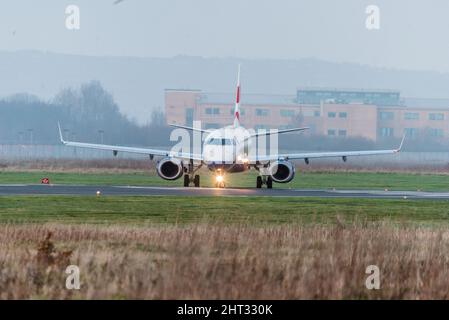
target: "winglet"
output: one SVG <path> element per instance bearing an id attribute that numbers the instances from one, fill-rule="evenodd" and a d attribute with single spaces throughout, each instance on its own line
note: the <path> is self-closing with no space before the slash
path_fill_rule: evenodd
<path id="1" fill-rule="evenodd" d="M 401 142 L 398 148 L 397 150 L 396 148 L 396 152 L 400 152 L 402 148 L 403 144 L 405 140 L 406 134 L 404 134 L 402 138 Z"/>
<path id="2" fill-rule="evenodd" d="M 58 125 L 59 133 L 60 140 L 64 145 L 65 143 L 65 139 L 64 141 L 63 136 L 60 124 L 58 121 Z"/>

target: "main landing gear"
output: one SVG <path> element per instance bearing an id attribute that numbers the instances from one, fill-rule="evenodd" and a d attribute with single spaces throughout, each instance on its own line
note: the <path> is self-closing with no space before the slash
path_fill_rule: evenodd
<path id="1" fill-rule="evenodd" d="M 272 189 L 273 181 L 271 177 L 269 176 L 258 176 L 256 182 L 256 187 L 261 189 L 264 184 L 266 185 L 268 189 Z"/>
<path id="2" fill-rule="evenodd" d="M 193 183 L 195 188 L 200 186 L 200 176 L 198 175 L 194 175 L 192 178 L 189 174 L 185 174 L 184 177 L 184 187 L 189 187 L 190 183 Z"/>
<path id="3" fill-rule="evenodd" d="M 200 176 L 196 174 L 195 173 L 201 168 L 202 164 L 195 166 L 193 160 L 191 159 L 187 167 L 184 167 L 184 187 L 190 187 L 188 186 L 193 183 L 194 187 L 200 187 Z"/>

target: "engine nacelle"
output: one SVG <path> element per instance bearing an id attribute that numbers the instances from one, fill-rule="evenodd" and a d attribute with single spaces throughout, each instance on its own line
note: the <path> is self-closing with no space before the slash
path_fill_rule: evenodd
<path id="1" fill-rule="evenodd" d="M 165 159 L 160 160 L 157 165 L 157 172 L 159 176 L 163 179 L 168 180 L 175 180 L 180 178 L 183 174 L 183 165 L 181 161 L 176 159 L 167 158 L 163 158 Z"/>
<path id="2" fill-rule="evenodd" d="M 275 161 L 270 165 L 269 170 L 271 174 L 271 177 L 275 182 L 280 183 L 287 183 L 291 181 L 294 177 L 295 175 L 295 169 L 294 165 L 290 162 L 286 161 Z"/>

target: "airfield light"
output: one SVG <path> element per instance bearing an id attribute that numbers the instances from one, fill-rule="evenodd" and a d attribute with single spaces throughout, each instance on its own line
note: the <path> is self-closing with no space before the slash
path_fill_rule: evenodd
<path id="1" fill-rule="evenodd" d="M 98 190 L 96 193 L 97 196 L 100 196 L 101 194 L 100 190 L 99 192 Z"/>

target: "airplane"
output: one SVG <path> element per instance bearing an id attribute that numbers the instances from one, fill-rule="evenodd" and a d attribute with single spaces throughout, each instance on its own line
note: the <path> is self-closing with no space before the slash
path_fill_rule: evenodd
<path id="1" fill-rule="evenodd" d="M 121 152 L 149 155 L 151 160 L 156 156 L 163 158 L 157 162 L 156 170 L 159 176 L 166 180 L 177 180 L 183 176 L 185 188 L 193 184 L 195 188 L 200 186 L 200 177 L 197 171 L 204 166 L 215 174 L 215 187 L 221 188 L 225 187 L 225 174 L 240 173 L 254 168 L 259 173 L 256 179 L 256 187 L 261 188 L 265 185 L 270 190 L 274 183 L 288 183 L 295 177 L 295 165 L 291 160 L 304 160 L 307 165 L 310 159 L 340 157 L 344 161 L 353 156 L 368 156 L 392 154 L 400 152 L 404 141 L 405 135 L 398 148 L 389 150 L 346 151 L 340 152 L 313 152 L 260 155 L 253 152 L 253 139 L 274 134 L 282 134 L 307 130 L 308 127 L 286 129 L 282 130 L 251 132 L 240 125 L 240 64 L 238 70 L 236 95 L 233 124 L 219 129 L 204 129 L 175 124 L 170 126 L 198 132 L 206 135 L 202 147 L 202 152 L 197 154 L 190 152 L 177 152 L 155 149 L 120 146 L 69 141 L 64 140 L 59 122 L 58 124 L 60 140 L 66 146 L 104 150 L 112 151 L 114 156 Z"/>

